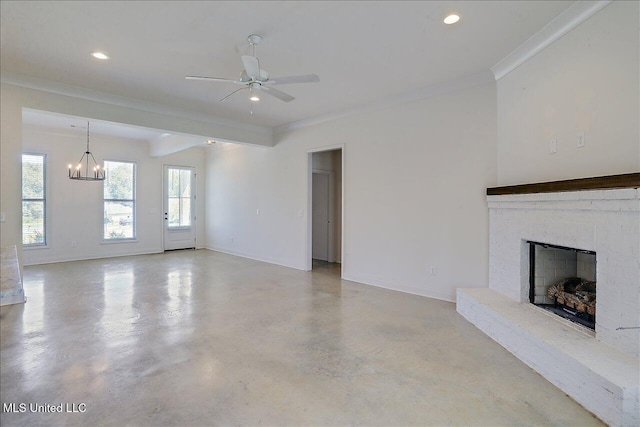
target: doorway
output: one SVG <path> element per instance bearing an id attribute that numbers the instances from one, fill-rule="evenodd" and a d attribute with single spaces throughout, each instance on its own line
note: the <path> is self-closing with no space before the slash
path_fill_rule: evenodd
<path id="1" fill-rule="evenodd" d="M 196 175 L 195 168 L 191 167 L 165 165 L 163 177 L 164 199 L 163 203 L 164 215 L 164 250 L 190 249 L 196 247 L 195 206 L 195 181 Z"/>
<path id="2" fill-rule="evenodd" d="M 333 226 L 334 224 L 332 211 L 333 205 L 333 194 L 334 172 L 326 171 L 314 170 L 312 180 L 312 204 L 313 208 L 312 215 L 312 259 L 317 260 L 331 262 L 335 262 L 333 252 Z"/>
<path id="3" fill-rule="evenodd" d="M 343 146 L 330 148 L 309 152 L 308 219 L 308 270 L 314 270 L 318 268 L 340 269 L 342 263 L 343 209 Z"/>

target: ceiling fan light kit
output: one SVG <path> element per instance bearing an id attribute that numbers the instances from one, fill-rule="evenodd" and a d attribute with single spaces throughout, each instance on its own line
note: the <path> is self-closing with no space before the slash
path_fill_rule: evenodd
<path id="1" fill-rule="evenodd" d="M 256 83 L 252 83 L 250 86 L 250 93 L 249 100 L 253 102 L 257 102 L 260 101 L 260 96 L 258 92 L 260 88 L 260 85 Z"/>
<path id="2" fill-rule="evenodd" d="M 259 102 L 261 98 L 261 93 L 265 93 L 278 99 L 284 102 L 290 102 L 294 100 L 294 97 L 273 87 L 275 85 L 319 82 L 319 77 L 315 74 L 302 75 L 271 78 L 266 70 L 261 69 L 259 59 L 256 55 L 256 47 L 262 42 L 262 36 L 255 34 L 250 34 L 247 39 L 252 48 L 253 55 L 242 55 L 241 59 L 244 67 L 238 80 L 223 78 L 204 76 L 186 76 L 186 80 L 195 80 L 232 83 L 243 87 L 235 90 L 221 99 L 220 102 L 224 101 L 232 95 L 242 90 L 249 89 L 249 99 L 252 103 Z"/>

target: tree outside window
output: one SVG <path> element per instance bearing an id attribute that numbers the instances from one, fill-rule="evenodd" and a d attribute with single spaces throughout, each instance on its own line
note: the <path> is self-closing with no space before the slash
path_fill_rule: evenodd
<path id="1" fill-rule="evenodd" d="M 170 167 L 168 169 L 168 186 L 167 190 L 168 208 L 168 224 L 169 228 L 187 227 L 191 226 L 191 195 L 192 188 L 191 181 L 192 174 L 191 169 Z"/>
<path id="2" fill-rule="evenodd" d="M 106 173 L 106 178 L 104 182 L 104 189 L 103 208 L 104 213 L 103 220 L 104 224 L 103 233 L 104 240 L 131 239 L 135 239 L 135 226 L 136 222 L 135 213 L 135 182 L 136 164 L 133 162 L 111 161 L 104 161 L 104 169 Z"/>
<path id="3" fill-rule="evenodd" d="M 22 241 L 24 246 L 39 246 L 46 245 L 46 202 L 45 171 L 45 160 L 46 156 L 42 154 L 22 154 Z"/>

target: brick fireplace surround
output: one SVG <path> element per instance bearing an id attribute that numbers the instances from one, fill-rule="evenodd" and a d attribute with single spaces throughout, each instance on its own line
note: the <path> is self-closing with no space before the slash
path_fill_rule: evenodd
<path id="1" fill-rule="evenodd" d="M 639 426 L 640 420 L 640 313 L 640 173 L 605 177 L 489 189 L 487 199 L 490 212 L 490 268 L 488 288 L 457 289 L 457 309 L 460 314 L 524 362 L 608 424 L 615 426 Z M 560 317 L 529 303 L 529 246 L 525 241 L 533 241 L 596 252 L 597 312 L 595 332 Z"/>

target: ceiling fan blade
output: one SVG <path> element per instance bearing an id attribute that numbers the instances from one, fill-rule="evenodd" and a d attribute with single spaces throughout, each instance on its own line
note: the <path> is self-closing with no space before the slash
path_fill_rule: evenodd
<path id="1" fill-rule="evenodd" d="M 252 56 L 247 55 L 243 55 L 241 58 L 247 74 L 250 78 L 255 78 L 260 76 L 260 68 L 259 63 L 257 58 Z"/>
<path id="2" fill-rule="evenodd" d="M 221 99 L 220 100 L 219 102 L 223 102 L 224 101 L 232 95 L 241 90 L 246 89 L 247 89 L 247 87 L 244 87 L 237 89 Z"/>
<path id="3" fill-rule="evenodd" d="M 235 80 L 230 79 L 213 77 L 201 76 L 186 76 L 185 79 L 190 80 L 212 81 L 225 82 L 235 83 L 238 84 L 238 83 L 242 84 L 242 82 L 239 82 Z"/>
<path id="4" fill-rule="evenodd" d="M 285 102 L 289 102 L 294 100 L 295 98 L 292 96 L 272 87 L 262 86 L 261 89 L 262 91 L 279 99 Z"/>
<path id="5" fill-rule="evenodd" d="M 271 78 L 264 83 L 274 85 L 285 84 L 304 83 L 319 82 L 320 80 L 318 75 L 314 74 L 307 74 L 309 75 L 287 76 L 281 77 Z"/>

